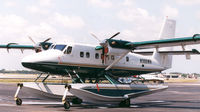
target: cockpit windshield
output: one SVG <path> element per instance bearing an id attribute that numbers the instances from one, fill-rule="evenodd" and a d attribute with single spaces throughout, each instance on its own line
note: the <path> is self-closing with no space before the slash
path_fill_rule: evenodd
<path id="1" fill-rule="evenodd" d="M 55 45 L 54 49 L 56 49 L 62 51 L 63 51 L 63 49 L 67 46 L 65 45 Z"/>

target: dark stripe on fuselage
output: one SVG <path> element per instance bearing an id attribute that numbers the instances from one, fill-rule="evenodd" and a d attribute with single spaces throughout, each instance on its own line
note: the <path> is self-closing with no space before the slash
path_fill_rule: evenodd
<path id="1" fill-rule="evenodd" d="M 88 76 L 86 75 L 92 76 L 92 74 L 95 76 L 99 73 L 105 69 L 106 68 L 99 68 L 89 67 L 77 66 L 73 66 L 61 64 L 54 62 L 44 62 L 32 63 L 28 63 L 22 62 L 22 65 L 27 68 L 39 71 L 48 73 L 53 74 L 65 75 L 69 73 L 67 72 L 72 72 L 74 70 L 80 75 L 84 75 Z M 109 72 L 117 76 L 126 76 L 137 75 L 149 73 L 156 72 L 158 71 L 145 71 L 139 70 L 141 71 L 133 70 L 117 69 L 110 69 Z"/>

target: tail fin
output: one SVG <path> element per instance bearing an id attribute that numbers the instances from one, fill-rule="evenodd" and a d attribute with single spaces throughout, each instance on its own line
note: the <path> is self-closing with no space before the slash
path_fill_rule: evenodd
<path id="1" fill-rule="evenodd" d="M 175 36 L 176 21 L 175 20 L 167 19 L 167 17 L 164 21 L 159 37 L 161 39 L 174 38 Z M 163 67 L 167 69 L 170 68 L 171 68 L 172 62 L 172 56 L 170 55 L 163 55 L 159 53 L 158 54 L 159 49 L 155 49 L 152 57 L 154 59 Z M 167 47 L 169 48 L 164 48 L 161 50 L 170 50 L 170 51 L 174 49 L 171 47 Z"/>

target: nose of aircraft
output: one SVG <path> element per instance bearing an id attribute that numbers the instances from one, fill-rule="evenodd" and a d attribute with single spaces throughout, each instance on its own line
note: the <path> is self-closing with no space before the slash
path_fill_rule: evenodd
<path id="1" fill-rule="evenodd" d="M 36 64 L 45 63 L 54 63 L 59 61 L 59 59 L 63 54 L 63 52 L 58 50 L 46 50 L 48 51 L 38 52 L 40 53 L 35 53 L 35 54 L 24 57 L 21 62 L 24 67 L 34 69 L 34 66 L 38 65 Z"/>

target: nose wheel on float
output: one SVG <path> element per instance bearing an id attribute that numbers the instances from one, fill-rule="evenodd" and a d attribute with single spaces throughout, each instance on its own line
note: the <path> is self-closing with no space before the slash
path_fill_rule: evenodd
<path id="1" fill-rule="evenodd" d="M 67 111 L 70 107 L 71 106 L 69 101 L 65 101 L 64 103 L 64 107 Z"/>
<path id="2" fill-rule="evenodd" d="M 63 96 L 62 101 L 63 104 L 65 109 L 67 110 L 71 107 L 70 102 L 72 102 L 72 104 L 80 104 L 84 101 L 82 99 L 75 97 L 76 98 L 71 98 L 67 97 L 68 90 L 71 88 L 71 85 L 66 84 L 65 87 L 65 91 Z"/>
<path id="3" fill-rule="evenodd" d="M 69 88 L 70 90 L 71 86 L 71 85 L 66 84 L 65 87 L 65 91 L 63 96 L 62 101 L 63 104 L 65 109 L 68 110 L 70 107 L 71 106 L 69 100 L 67 98 L 67 93 Z"/>
<path id="4" fill-rule="evenodd" d="M 17 98 L 16 101 L 16 105 L 20 105 L 18 106 L 22 105 L 22 100 L 19 98 Z"/>
<path id="5" fill-rule="evenodd" d="M 18 82 L 17 87 L 18 87 L 14 97 L 15 102 L 16 100 L 16 105 L 20 105 L 18 106 L 22 105 L 22 98 L 21 100 L 18 96 L 19 92 L 23 86 L 23 84 L 19 83 Z"/>

